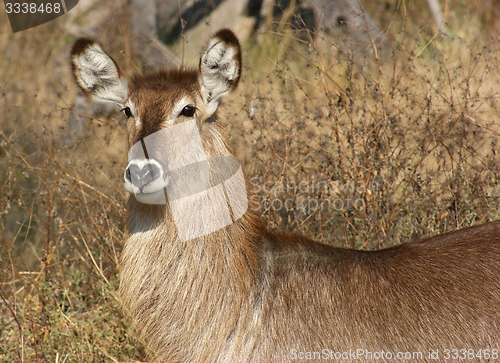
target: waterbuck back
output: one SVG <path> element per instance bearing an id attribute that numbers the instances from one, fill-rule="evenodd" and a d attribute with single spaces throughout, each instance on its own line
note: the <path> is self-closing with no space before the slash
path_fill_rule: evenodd
<path id="1" fill-rule="evenodd" d="M 334 248 L 297 235 L 266 230 L 260 219 L 250 208 L 242 169 L 221 132 L 221 124 L 231 120 L 220 120 L 217 111 L 222 99 L 236 88 L 241 74 L 241 49 L 237 38 L 229 29 L 222 29 L 211 38 L 201 56 L 198 70 L 169 69 L 129 78 L 95 40 L 83 38 L 76 41 L 71 51 L 71 62 L 76 82 L 85 94 L 96 101 L 117 103 L 128 118 L 129 163 L 124 173 L 124 188 L 131 193 L 128 203 L 128 232 L 120 262 L 120 294 L 123 307 L 145 345 L 151 362 L 279 362 L 299 360 L 414 361 L 497 361 L 500 347 L 500 222 L 495 222 L 376 252 L 366 252 Z"/>

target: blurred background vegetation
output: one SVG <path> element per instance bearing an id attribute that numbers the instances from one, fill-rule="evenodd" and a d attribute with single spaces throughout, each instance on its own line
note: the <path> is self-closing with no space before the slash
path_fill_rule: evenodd
<path id="1" fill-rule="evenodd" d="M 244 71 L 238 91 L 224 105 L 221 120 L 248 177 L 248 188 L 254 191 L 254 201 L 268 228 L 295 231 L 336 246 L 363 249 L 378 249 L 497 219 L 499 215 L 500 179 L 499 147 L 500 57 L 500 1 L 454 0 L 443 3 L 447 33 L 441 35 L 433 22 L 425 1 L 366 0 L 363 5 L 388 41 L 375 52 L 364 52 L 338 46 L 340 39 L 319 29 L 308 31 L 297 27 L 294 15 L 264 19 L 257 32 L 249 29 L 243 45 Z M 125 229 L 126 213 L 122 174 L 127 163 L 124 116 L 116 111 L 90 110 L 87 114 L 77 107 L 77 90 L 70 73 L 68 51 L 78 32 L 74 27 L 80 20 L 69 15 L 13 35 L 3 8 L 0 12 L 0 291 L 0 362 L 127 362 L 144 359 L 144 353 L 120 313 L 117 297 L 117 266 Z M 113 8 L 94 33 L 129 75 L 144 68 L 138 55 L 131 46 L 127 21 L 130 11 L 125 3 L 120 9 Z M 196 55 L 217 24 L 200 24 L 204 38 L 186 38 L 183 33 L 170 47 L 183 65 L 197 66 Z M 76 119 L 84 125 L 77 129 L 69 120 Z"/>

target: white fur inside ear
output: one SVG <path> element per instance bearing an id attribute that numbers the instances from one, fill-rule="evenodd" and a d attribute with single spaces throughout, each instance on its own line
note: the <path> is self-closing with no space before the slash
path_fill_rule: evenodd
<path id="1" fill-rule="evenodd" d="M 222 97 L 230 90 L 230 82 L 238 77 L 238 66 L 234 60 L 235 50 L 231 47 L 226 46 L 224 43 L 217 39 L 211 39 L 204 54 L 202 56 L 200 66 L 201 74 L 200 79 L 200 83 L 203 96 L 208 107 L 216 109 Z"/>
<path id="2" fill-rule="evenodd" d="M 90 94 L 95 100 L 103 102 L 114 102 L 123 105 L 128 97 L 127 81 L 124 77 L 120 77 L 119 72 L 114 62 L 102 49 L 99 44 L 95 43 L 88 47 L 86 51 L 73 59 L 77 72 L 77 80 L 80 86 Z"/>

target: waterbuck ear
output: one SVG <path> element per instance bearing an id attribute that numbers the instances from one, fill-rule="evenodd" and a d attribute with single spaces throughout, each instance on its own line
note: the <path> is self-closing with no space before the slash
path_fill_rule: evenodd
<path id="1" fill-rule="evenodd" d="M 87 96 L 96 101 L 105 102 L 114 102 L 121 106 L 125 103 L 128 98 L 128 93 L 127 80 L 123 73 L 112 58 L 107 54 L 103 50 L 99 43 L 91 39 L 85 38 L 79 38 L 74 42 L 70 53 L 71 57 L 72 71 L 78 85 Z"/>
<path id="2" fill-rule="evenodd" d="M 221 29 L 211 38 L 205 50 L 201 56 L 200 63 L 200 83 L 202 95 L 207 106 L 208 111 L 212 114 L 216 110 L 222 97 L 235 89 L 239 81 L 241 73 L 241 49 L 239 41 L 233 32 L 228 29 Z"/>

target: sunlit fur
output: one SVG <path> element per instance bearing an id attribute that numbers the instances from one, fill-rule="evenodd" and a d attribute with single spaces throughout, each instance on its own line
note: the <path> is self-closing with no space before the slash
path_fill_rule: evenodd
<path id="1" fill-rule="evenodd" d="M 235 223 L 203 237 L 185 242 L 180 242 L 169 206 L 140 204 L 132 194 L 128 202 L 128 231 L 120 261 L 120 294 L 122 305 L 146 347 L 150 362 L 280 362 L 292 360 L 291 352 L 346 352 L 363 348 L 371 352 L 423 352 L 421 362 L 431 362 L 428 350 L 439 351 L 442 358 L 444 349 L 500 350 L 500 222 L 495 222 L 376 252 L 364 252 L 334 248 L 297 235 L 266 231 L 260 219 L 251 209 Z M 151 134 L 187 118 L 172 116 L 173 109 L 180 110 L 179 101 L 196 107 L 195 117 L 207 156 L 233 156 L 223 134 L 210 91 L 216 88 L 215 97 L 221 97 L 236 88 L 241 72 L 241 53 L 239 44 L 233 33 L 224 28 L 214 36 L 201 58 L 206 57 L 211 44 L 223 44 L 216 51 L 231 55 L 228 76 L 223 71 L 208 75 L 202 70 L 167 70 L 131 78 L 123 105 L 133 102 L 135 116 L 128 121 L 128 139 L 131 146 Z M 81 71 L 75 57 L 90 50 L 89 40 L 75 44 L 72 53 L 74 75 L 80 85 Z M 111 60 L 104 66 L 119 78 L 111 80 L 111 85 L 119 84 L 123 74 Z M 99 97 L 90 86 L 83 91 L 95 99 Z"/>

